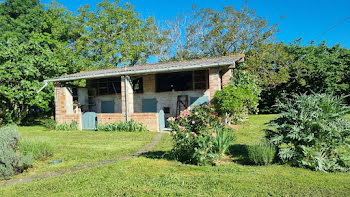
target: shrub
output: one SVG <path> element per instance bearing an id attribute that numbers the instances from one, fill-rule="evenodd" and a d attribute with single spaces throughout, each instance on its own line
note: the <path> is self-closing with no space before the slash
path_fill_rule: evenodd
<path id="1" fill-rule="evenodd" d="M 253 145 L 248 147 L 248 157 L 250 161 L 251 162 L 257 165 L 266 165 L 271 164 L 275 157 L 276 153 L 276 149 L 275 147 L 270 145 L 265 142 L 266 143 L 261 143 L 257 145 Z"/>
<path id="2" fill-rule="evenodd" d="M 277 106 L 281 112 L 276 119 L 273 120 L 269 123 L 275 130 L 266 130 L 266 136 L 269 141 L 278 147 L 278 157 L 282 162 L 297 166 L 310 168 L 315 170 L 324 171 L 344 171 L 349 170 L 350 164 L 349 138 L 350 134 L 350 122 L 344 118 L 344 115 L 350 112 L 350 108 L 346 106 L 342 105 L 342 98 L 324 94 L 318 94 L 304 95 L 293 95 L 293 99 L 290 99 L 278 104 Z"/>
<path id="3" fill-rule="evenodd" d="M 132 120 L 129 121 L 117 122 L 109 124 L 98 124 L 97 126 L 97 130 L 100 131 L 117 131 L 132 132 L 136 132 L 147 131 L 147 128 L 141 123 L 136 122 Z"/>
<path id="4" fill-rule="evenodd" d="M 55 130 L 57 125 L 55 120 L 53 119 L 45 119 L 44 121 L 43 119 L 43 123 L 42 121 L 44 127 L 50 130 Z"/>
<path id="5" fill-rule="evenodd" d="M 78 126 L 77 121 L 73 120 L 70 124 L 65 123 L 61 124 L 56 124 L 55 129 L 56 130 L 64 130 L 62 131 L 77 130 L 78 128 Z"/>
<path id="6" fill-rule="evenodd" d="M 19 148 L 22 154 L 27 155 L 31 154 L 34 159 L 39 160 L 44 160 L 53 155 L 53 148 L 51 144 L 45 141 L 35 139 L 37 140 L 33 141 L 35 140 L 20 140 L 19 143 Z"/>
<path id="7" fill-rule="evenodd" d="M 27 156 L 22 155 L 19 151 L 18 146 L 19 135 L 17 131 L 17 126 L 7 126 L 5 127 L 1 127 L 0 130 L 0 179 L 8 179 L 15 174 L 22 172 L 32 165 L 32 163 L 31 159 L 31 155 L 25 155 Z"/>
<path id="8" fill-rule="evenodd" d="M 257 108 L 259 100 L 259 96 L 261 91 L 260 87 L 256 85 L 255 81 L 246 74 L 241 71 L 237 70 L 235 74 L 234 80 L 232 81 L 230 85 L 225 87 L 221 90 L 216 92 L 213 99 L 213 103 L 217 112 L 218 112 L 220 116 L 224 116 L 229 120 L 224 120 L 227 122 L 236 122 L 241 121 L 247 118 L 249 112 L 254 113 L 258 112 L 258 108 Z"/>
<path id="9" fill-rule="evenodd" d="M 235 139 L 233 135 L 233 130 L 230 128 L 221 127 L 217 127 L 216 130 L 216 136 L 214 142 L 214 151 L 221 155 L 225 153 L 228 149 L 234 142 Z"/>
<path id="10" fill-rule="evenodd" d="M 222 143 L 229 138 L 226 136 L 218 141 L 217 140 L 217 131 L 221 131 L 223 126 L 220 121 L 214 109 L 210 106 L 202 106 L 193 108 L 190 112 L 189 110 L 185 110 L 181 113 L 179 117 L 175 118 L 171 118 L 168 120 L 172 129 L 172 140 L 173 144 L 172 153 L 175 158 L 179 161 L 185 163 L 201 165 L 214 164 L 214 161 L 219 158 L 219 153 L 225 149 L 227 144 Z"/>

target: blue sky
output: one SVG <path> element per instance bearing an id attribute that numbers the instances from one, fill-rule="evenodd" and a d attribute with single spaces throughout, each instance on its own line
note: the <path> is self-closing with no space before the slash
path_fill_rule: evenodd
<path id="1" fill-rule="evenodd" d="M 304 45 L 316 38 L 324 32 L 344 19 L 350 16 L 349 7 L 350 9 L 350 0 L 262 0 L 249 0 L 249 8 L 256 10 L 258 16 L 264 17 L 272 24 L 279 23 L 279 28 L 280 32 L 276 35 L 277 40 L 290 42 L 297 38 L 302 37 Z M 141 15 L 142 17 L 146 17 L 150 16 L 155 17 L 159 22 L 175 16 L 179 13 L 190 11 L 193 4 L 195 4 L 199 7 L 208 7 L 218 9 L 223 7 L 232 5 L 239 8 L 246 0 L 121 0 L 121 2 L 130 2 Z M 318 39 L 317 38 L 316 43 L 326 39 L 328 45 L 332 45 L 340 43 L 343 47 L 350 48 L 350 20 L 347 20 Z M 86 4 L 90 4 L 93 9 L 100 0 L 56 0 L 73 12 L 80 6 Z M 51 0 L 42 0 L 42 3 L 47 3 Z M 280 20 L 283 15 L 284 19 Z"/>

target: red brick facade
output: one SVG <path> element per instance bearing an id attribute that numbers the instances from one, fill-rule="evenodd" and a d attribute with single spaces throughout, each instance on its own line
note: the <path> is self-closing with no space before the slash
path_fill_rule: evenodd
<path id="1" fill-rule="evenodd" d="M 133 120 L 137 122 L 143 123 L 149 130 L 154 131 L 159 131 L 159 120 L 158 113 L 134 113 L 134 97 L 132 85 L 130 77 L 126 76 L 121 77 L 121 108 L 122 113 L 98 113 L 97 115 L 98 123 L 110 123 L 124 121 L 126 120 L 126 115 L 128 115 L 127 120 Z M 55 87 L 55 99 L 56 121 L 58 124 L 67 123 L 71 123 L 74 119 L 78 124 L 80 129 L 82 129 L 81 111 L 73 109 L 73 98 L 71 94 L 66 87 Z M 229 81 L 232 76 L 232 70 L 230 69 L 223 70 L 222 68 L 209 68 L 209 88 L 205 91 L 204 95 L 209 96 L 210 101 L 217 90 L 221 90 L 222 86 L 225 86 L 229 84 Z M 143 76 L 143 87 L 144 93 L 156 93 L 156 88 L 155 75 L 153 74 Z M 128 110 L 128 113 L 125 111 Z"/>
<path id="2" fill-rule="evenodd" d="M 210 100 L 214 98 L 213 97 L 215 93 L 217 90 L 221 90 L 221 86 L 220 69 L 218 68 L 210 68 L 209 71 L 209 94 L 210 94 L 209 98 Z"/>
<path id="3" fill-rule="evenodd" d="M 74 112 L 73 105 L 73 99 L 71 94 L 66 87 L 55 87 L 55 102 L 56 122 L 57 124 L 61 124 L 65 123 L 70 124 L 74 119 L 78 124 L 78 129 L 81 130 L 82 126 L 81 113 L 79 109 L 76 109 Z"/>
<path id="4" fill-rule="evenodd" d="M 224 70 L 223 70 L 221 75 L 222 83 L 222 87 L 225 87 L 229 85 L 230 80 L 233 75 L 233 70 L 231 69 L 226 69 Z"/>

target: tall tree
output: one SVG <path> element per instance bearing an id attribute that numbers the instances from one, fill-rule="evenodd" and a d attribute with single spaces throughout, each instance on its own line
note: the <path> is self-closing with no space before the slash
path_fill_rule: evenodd
<path id="1" fill-rule="evenodd" d="M 0 117 L 6 123 L 19 123 L 29 114 L 29 109 L 35 106 L 43 111 L 50 110 L 49 104 L 53 101 L 53 96 L 52 85 L 39 94 L 35 93 L 43 85 L 42 81 L 45 79 L 81 70 L 74 65 L 74 59 L 71 48 L 67 47 L 70 40 L 74 40 L 78 36 L 73 29 L 71 13 L 57 4 L 51 5 L 45 8 L 39 1 L 33 0 L 8 0 L 0 4 L 0 18 L 5 20 L 1 20 L 0 37 L 1 41 L 0 48 Z"/>
<path id="2" fill-rule="evenodd" d="M 209 57 L 226 56 L 245 53 L 251 49 L 257 48 L 262 44 L 271 41 L 276 30 L 276 25 L 271 25 L 264 18 L 257 16 L 254 10 L 250 10 L 247 5 L 243 5 L 241 9 L 237 10 L 232 6 L 225 7 L 221 10 L 217 10 L 208 8 L 204 9 L 197 9 L 194 5 L 193 12 L 177 18 L 176 19 L 166 23 L 166 31 L 171 32 L 167 34 L 169 39 L 175 40 L 175 38 L 185 43 L 181 45 L 171 43 L 166 51 L 171 51 L 172 58 L 167 59 L 188 59 L 204 57 Z"/>
<path id="3" fill-rule="evenodd" d="M 89 6 L 86 6 L 79 9 L 79 14 L 78 19 L 80 26 L 85 28 L 82 36 L 74 45 L 76 52 L 86 59 L 84 60 L 89 69 L 100 68 L 107 68 L 121 66 L 133 65 L 146 62 L 150 55 L 157 53 L 156 49 L 156 45 L 161 43 L 161 38 L 158 34 L 158 29 L 155 24 L 154 19 L 150 17 L 144 20 L 134 11 L 134 7 L 127 3 L 120 6 L 117 0 L 110 3 L 108 0 L 105 0 L 98 4 L 95 11 L 89 11 Z"/>

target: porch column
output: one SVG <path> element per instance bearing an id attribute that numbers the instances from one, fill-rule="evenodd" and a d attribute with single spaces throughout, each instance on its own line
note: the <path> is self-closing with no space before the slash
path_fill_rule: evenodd
<path id="1" fill-rule="evenodd" d="M 122 113 L 125 117 L 125 120 L 128 121 L 130 120 L 131 114 L 135 113 L 134 112 L 133 93 L 132 82 L 129 76 L 122 76 L 121 79 L 121 91 L 122 109 Z"/>
<path id="2" fill-rule="evenodd" d="M 55 108 L 56 122 L 57 124 L 61 124 L 65 123 L 70 124 L 73 120 L 77 121 L 78 125 L 78 130 L 82 130 L 81 114 L 80 110 L 74 111 L 73 110 L 73 97 L 71 92 L 65 87 L 58 87 L 56 86 L 54 90 L 55 96 Z"/>
<path id="3" fill-rule="evenodd" d="M 210 68 L 209 71 L 209 93 L 210 97 L 209 100 L 211 101 L 213 99 L 214 95 L 217 90 L 221 90 L 221 84 L 220 73 L 220 69 L 218 68 Z"/>

